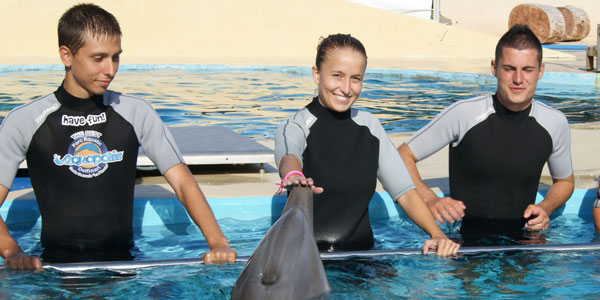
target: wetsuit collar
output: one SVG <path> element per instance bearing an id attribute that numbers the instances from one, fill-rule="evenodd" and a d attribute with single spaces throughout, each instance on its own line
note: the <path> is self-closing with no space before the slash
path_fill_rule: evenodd
<path id="1" fill-rule="evenodd" d="M 338 124 L 347 122 L 351 117 L 351 108 L 343 112 L 338 112 L 330 110 L 322 106 L 319 102 L 318 97 L 314 97 L 313 100 L 307 107 L 318 119 L 323 120 L 330 123 Z"/>
<path id="2" fill-rule="evenodd" d="M 528 118 L 532 109 L 533 103 L 529 105 L 526 109 L 517 112 L 509 110 L 500 103 L 498 99 L 496 93 L 493 96 L 493 104 L 496 114 L 506 120 L 513 122 L 519 122 L 524 120 Z"/>
<path id="3" fill-rule="evenodd" d="M 103 108 L 107 107 L 103 104 L 103 95 L 95 95 L 89 98 L 85 99 L 79 98 L 71 95 L 64 89 L 64 85 L 61 85 L 54 93 L 57 99 L 61 104 L 62 106 L 67 107 L 74 110 L 83 111 L 96 108 Z"/>

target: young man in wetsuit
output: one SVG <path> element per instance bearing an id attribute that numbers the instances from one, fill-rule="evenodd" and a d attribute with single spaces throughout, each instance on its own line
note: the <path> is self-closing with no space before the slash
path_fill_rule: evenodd
<path id="1" fill-rule="evenodd" d="M 42 218 L 41 243 L 44 249 L 41 257 L 48 262 L 58 262 L 132 259 L 129 250 L 133 247 L 132 234 L 132 215 L 134 184 L 138 149 L 140 145 L 162 173 L 193 220 L 200 228 L 210 248 L 203 256 L 205 263 L 217 263 L 234 262 L 236 254 L 221 231 L 204 196 L 188 169 L 171 135 L 149 103 L 143 100 L 107 90 L 118 70 L 121 47 L 121 32 L 118 22 L 112 14 L 93 4 L 80 4 L 69 9 L 60 19 L 58 28 L 60 57 L 66 69 L 64 81 L 56 92 L 36 99 L 11 111 L 0 125 L 0 166 L 3 171 L 0 175 L 0 204 L 5 200 L 20 163 L 26 158 L 30 177 Z M 0 219 L 0 252 L 6 266 L 15 269 L 41 269 L 41 258 L 26 255 L 10 235 L 5 223 Z"/>
<path id="2" fill-rule="evenodd" d="M 571 196 L 574 186 L 570 149 L 570 134 L 567 120 L 562 113 L 532 99 L 538 80 L 543 77 L 542 50 L 540 42 L 527 25 L 515 25 L 499 40 L 491 67 L 492 74 L 497 78 L 497 92 L 493 95 L 487 95 L 459 101 L 446 108 L 398 149 L 420 194 L 439 223 L 459 221 L 462 217 L 461 232 L 463 239 L 475 241 L 489 235 L 506 234 L 514 236 L 518 239 L 523 235 L 523 227 L 531 231 L 545 230 L 548 226 L 550 214 Z M 424 159 L 443 148 L 450 143 L 449 156 L 449 171 L 450 197 L 439 197 L 422 181 L 416 166 L 417 161 Z M 547 162 L 554 182 L 541 203 L 534 204 L 542 169 Z"/>

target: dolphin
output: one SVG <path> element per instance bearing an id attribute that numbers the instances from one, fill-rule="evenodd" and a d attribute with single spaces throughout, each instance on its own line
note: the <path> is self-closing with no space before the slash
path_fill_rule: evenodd
<path id="1" fill-rule="evenodd" d="M 245 265 L 231 292 L 231 299 L 312 299 L 324 297 L 331 291 L 314 237 L 313 226 L 313 204 L 312 191 L 307 187 L 296 186 L 292 189 L 280 218 L 276 221 L 265 235 Z"/>

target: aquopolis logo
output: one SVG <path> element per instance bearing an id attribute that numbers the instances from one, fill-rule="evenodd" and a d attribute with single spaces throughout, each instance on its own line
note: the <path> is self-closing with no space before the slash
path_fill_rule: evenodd
<path id="1" fill-rule="evenodd" d="M 79 176 L 85 178 L 90 178 L 98 176 L 105 172 L 109 163 L 118 162 L 122 161 L 124 152 L 115 150 L 108 151 L 105 144 L 100 138 L 102 133 L 90 129 L 85 131 L 80 131 L 71 135 L 73 140 L 68 149 L 68 153 L 62 157 L 58 154 L 54 154 L 54 163 L 58 166 L 69 166 L 70 171 Z"/>

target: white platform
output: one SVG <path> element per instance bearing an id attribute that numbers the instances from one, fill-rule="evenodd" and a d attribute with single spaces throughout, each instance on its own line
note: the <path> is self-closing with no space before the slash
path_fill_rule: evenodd
<path id="1" fill-rule="evenodd" d="M 222 126 L 186 126 L 184 127 L 169 127 L 179 148 L 183 155 L 186 164 L 191 165 L 243 164 L 261 164 L 261 170 L 264 163 L 270 163 L 274 162 L 274 151 L 249 138 L 228 129 Z M 140 147 L 137 163 L 138 169 L 148 170 L 156 168 L 154 164 L 143 152 Z M 20 164 L 20 169 L 26 169 L 27 165 L 26 160 Z"/>
<path id="2" fill-rule="evenodd" d="M 184 127 L 168 127 L 173 135 L 178 146 L 184 157 L 186 164 L 191 165 L 239 164 L 261 164 L 274 162 L 274 151 L 249 138 L 228 129 L 222 126 L 188 126 Z M 137 165 L 141 168 L 155 166 L 152 162 L 143 152 L 140 147 L 140 152 L 138 156 Z"/>

